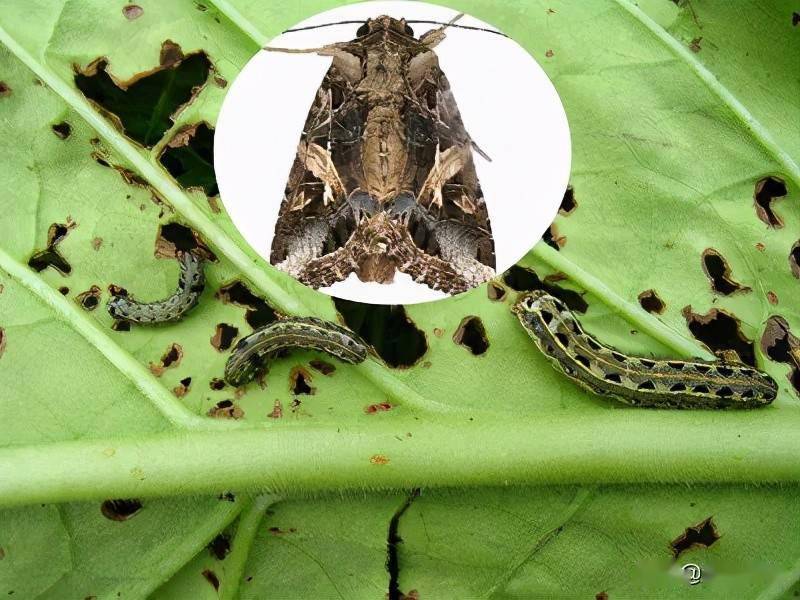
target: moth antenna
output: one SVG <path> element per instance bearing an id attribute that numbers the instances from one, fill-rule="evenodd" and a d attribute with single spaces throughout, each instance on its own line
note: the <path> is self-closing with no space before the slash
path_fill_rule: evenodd
<path id="1" fill-rule="evenodd" d="M 406 23 L 443 25 L 443 26 L 477 31 L 481 31 L 498 35 L 505 37 L 509 36 L 499 31 L 492 29 L 474 26 L 462 25 L 455 24 L 455 21 L 464 16 L 464 13 L 460 13 L 449 22 L 447 23 L 439 21 L 429 20 L 407 20 Z M 360 25 L 365 22 L 362 20 L 346 20 L 335 22 L 301 27 L 288 29 L 281 32 L 282 34 L 316 29 L 345 24 L 356 24 Z M 271 48 L 263 48 L 268 50 Z"/>
<path id="2" fill-rule="evenodd" d="M 332 49 L 338 48 L 347 45 L 343 43 L 333 43 L 325 46 L 314 48 L 305 48 L 301 49 L 273 47 L 268 46 L 261 48 L 265 51 L 287 53 L 295 53 L 299 54 L 304 53 L 323 53 Z"/>

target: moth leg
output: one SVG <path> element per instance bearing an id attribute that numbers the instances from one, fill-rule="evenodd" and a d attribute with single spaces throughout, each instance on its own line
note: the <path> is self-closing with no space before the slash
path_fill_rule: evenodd
<path id="1" fill-rule="evenodd" d="M 347 198 L 347 205 L 353 213 L 356 224 L 380 212 L 380 203 L 368 193 L 356 187 Z"/>
<path id="2" fill-rule="evenodd" d="M 451 25 L 463 17 L 465 13 L 459 13 L 446 24 L 444 26 L 430 30 L 421 35 L 419 39 L 420 43 L 423 44 L 429 48 L 433 48 L 446 38 L 445 31 L 449 25 Z"/>
<path id="3" fill-rule="evenodd" d="M 412 219 L 412 217 L 416 217 L 427 222 L 432 222 L 432 219 L 427 211 L 418 204 L 413 194 L 407 191 L 401 193 L 390 202 L 385 209 L 391 219 L 399 222 L 403 225 L 408 226 Z"/>

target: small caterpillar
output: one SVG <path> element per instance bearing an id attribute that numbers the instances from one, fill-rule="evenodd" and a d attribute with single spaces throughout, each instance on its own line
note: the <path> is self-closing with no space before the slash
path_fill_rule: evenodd
<path id="1" fill-rule="evenodd" d="M 601 343 L 584 331 L 570 310 L 560 300 L 542 291 L 535 291 L 521 298 L 512 309 L 527 332 L 554 367 L 583 388 L 598 395 L 610 396 L 630 405 L 644 407 L 713 409 L 761 407 L 770 404 L 777 396 L 777 385 L 770 375 L 737 363 L 670 360 L 658 360 L 628 356 Z"/>
<path id="2" fill-rule="evenodd" d="M 240 386 L 254 379 L 264 368 L 268 360 L 285 351 L 295 349 L 311 349 L 320 351 L 351 364 L 363 362 L 367 355 L 367 347 L 354 333 L 338 325 L 314 317 L 285 318 L 262 327 L 240 340 L 226 363 L 224 377 L 227 383 L 233 386 Z"/>
<path id="3" fill-rule="evenodd" d="M 130 297 L 118 295 L 113 297 L 107 304 L 107 308 L 110 315 L 117 320 L 139 323 L 153 324 L 180 320 L 187 312 L 197 305 L 205 284 L 204 270 L 204 260 L 191 252 L 185 251 L 179 254 L 180 274 L 177 289 L 171 296 L 159 301 L 148 303 L 139 302 Z"/>

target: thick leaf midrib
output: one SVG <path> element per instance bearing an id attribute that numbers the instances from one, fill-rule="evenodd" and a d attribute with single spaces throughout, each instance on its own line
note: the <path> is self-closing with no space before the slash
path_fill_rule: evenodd
<path id="1" fill-rule="evenodd" d="M 800 481 L 800 411 L 771 409 L 747 413 L 696 412 L 691 419 L 676 420 L 668 411 L 637 411 L 633 419 L 630 410 L 561 418 L 539 418 L 535 432 L 528 420 L 505 418 L 474 420 L 468 430 L 432 420 L 408 422 L 379 421 L 346 428 L 334 425 L 275 428 L 269 431 L 254 429 L 140 436 L 136 438 L 87 440 L 5 448 L 0 454 L 0 506 L 119 497 L 145 498 L 193 494 L 266 490 L 287 495 L 353 490 L 358 492 L 433 487 L 469 487 L 522 485 L 658 483 L 747 483 Z M 220 448 L 236 448 L 235 452 L 223 452 Z"/>

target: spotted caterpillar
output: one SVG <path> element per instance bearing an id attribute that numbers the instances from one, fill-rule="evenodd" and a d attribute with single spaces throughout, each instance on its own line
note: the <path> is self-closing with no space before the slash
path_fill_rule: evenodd
<path id="1" fill-rule="evenodd" d="M 777 396 L 777 385 L 769 375 L 747 366 L 736 363 L 670 360 L 658 360 L 628 356 L 601 343 L 584 331 L 572 313 L 563 302 L 543 291 L 535 291 L 522 297 L 512 309 L 527 332 L 554 367 L 583 388 L 595 394 L 612 397 L 632 406 L 681 409 L 685 408 L 704 409 L 753 408 L 769 405 Z"/>
<path id="2" fill-rule="evenodd" d="M 203 259 L 188 251 L 179 253 L 180 274 L 177 289 L 173 294 L 162 300 L 149 303 L 139 302 L 128 296 L 116 295 L 107 304 L 108 311 L 114 319 L 136 323 L 153 324 L 180 320 L 187 312 L 197 305 L 205 284 L 203 264 Z"/>
<path id="3" fill-rule="evenodd" d="M 310 349 L 320 351 L 348 363 L 355 364 L 366 360 L 367 346 L 350 331 L 333 323 L 311 317 L 300 317 L 282 319 L 258 329 L 238 342 L 226 364 L 224 378 L 231 385 L 240 386 L 255 378 L 265 367 L 268 360 L 288 350 L 297 349 Z"/>

